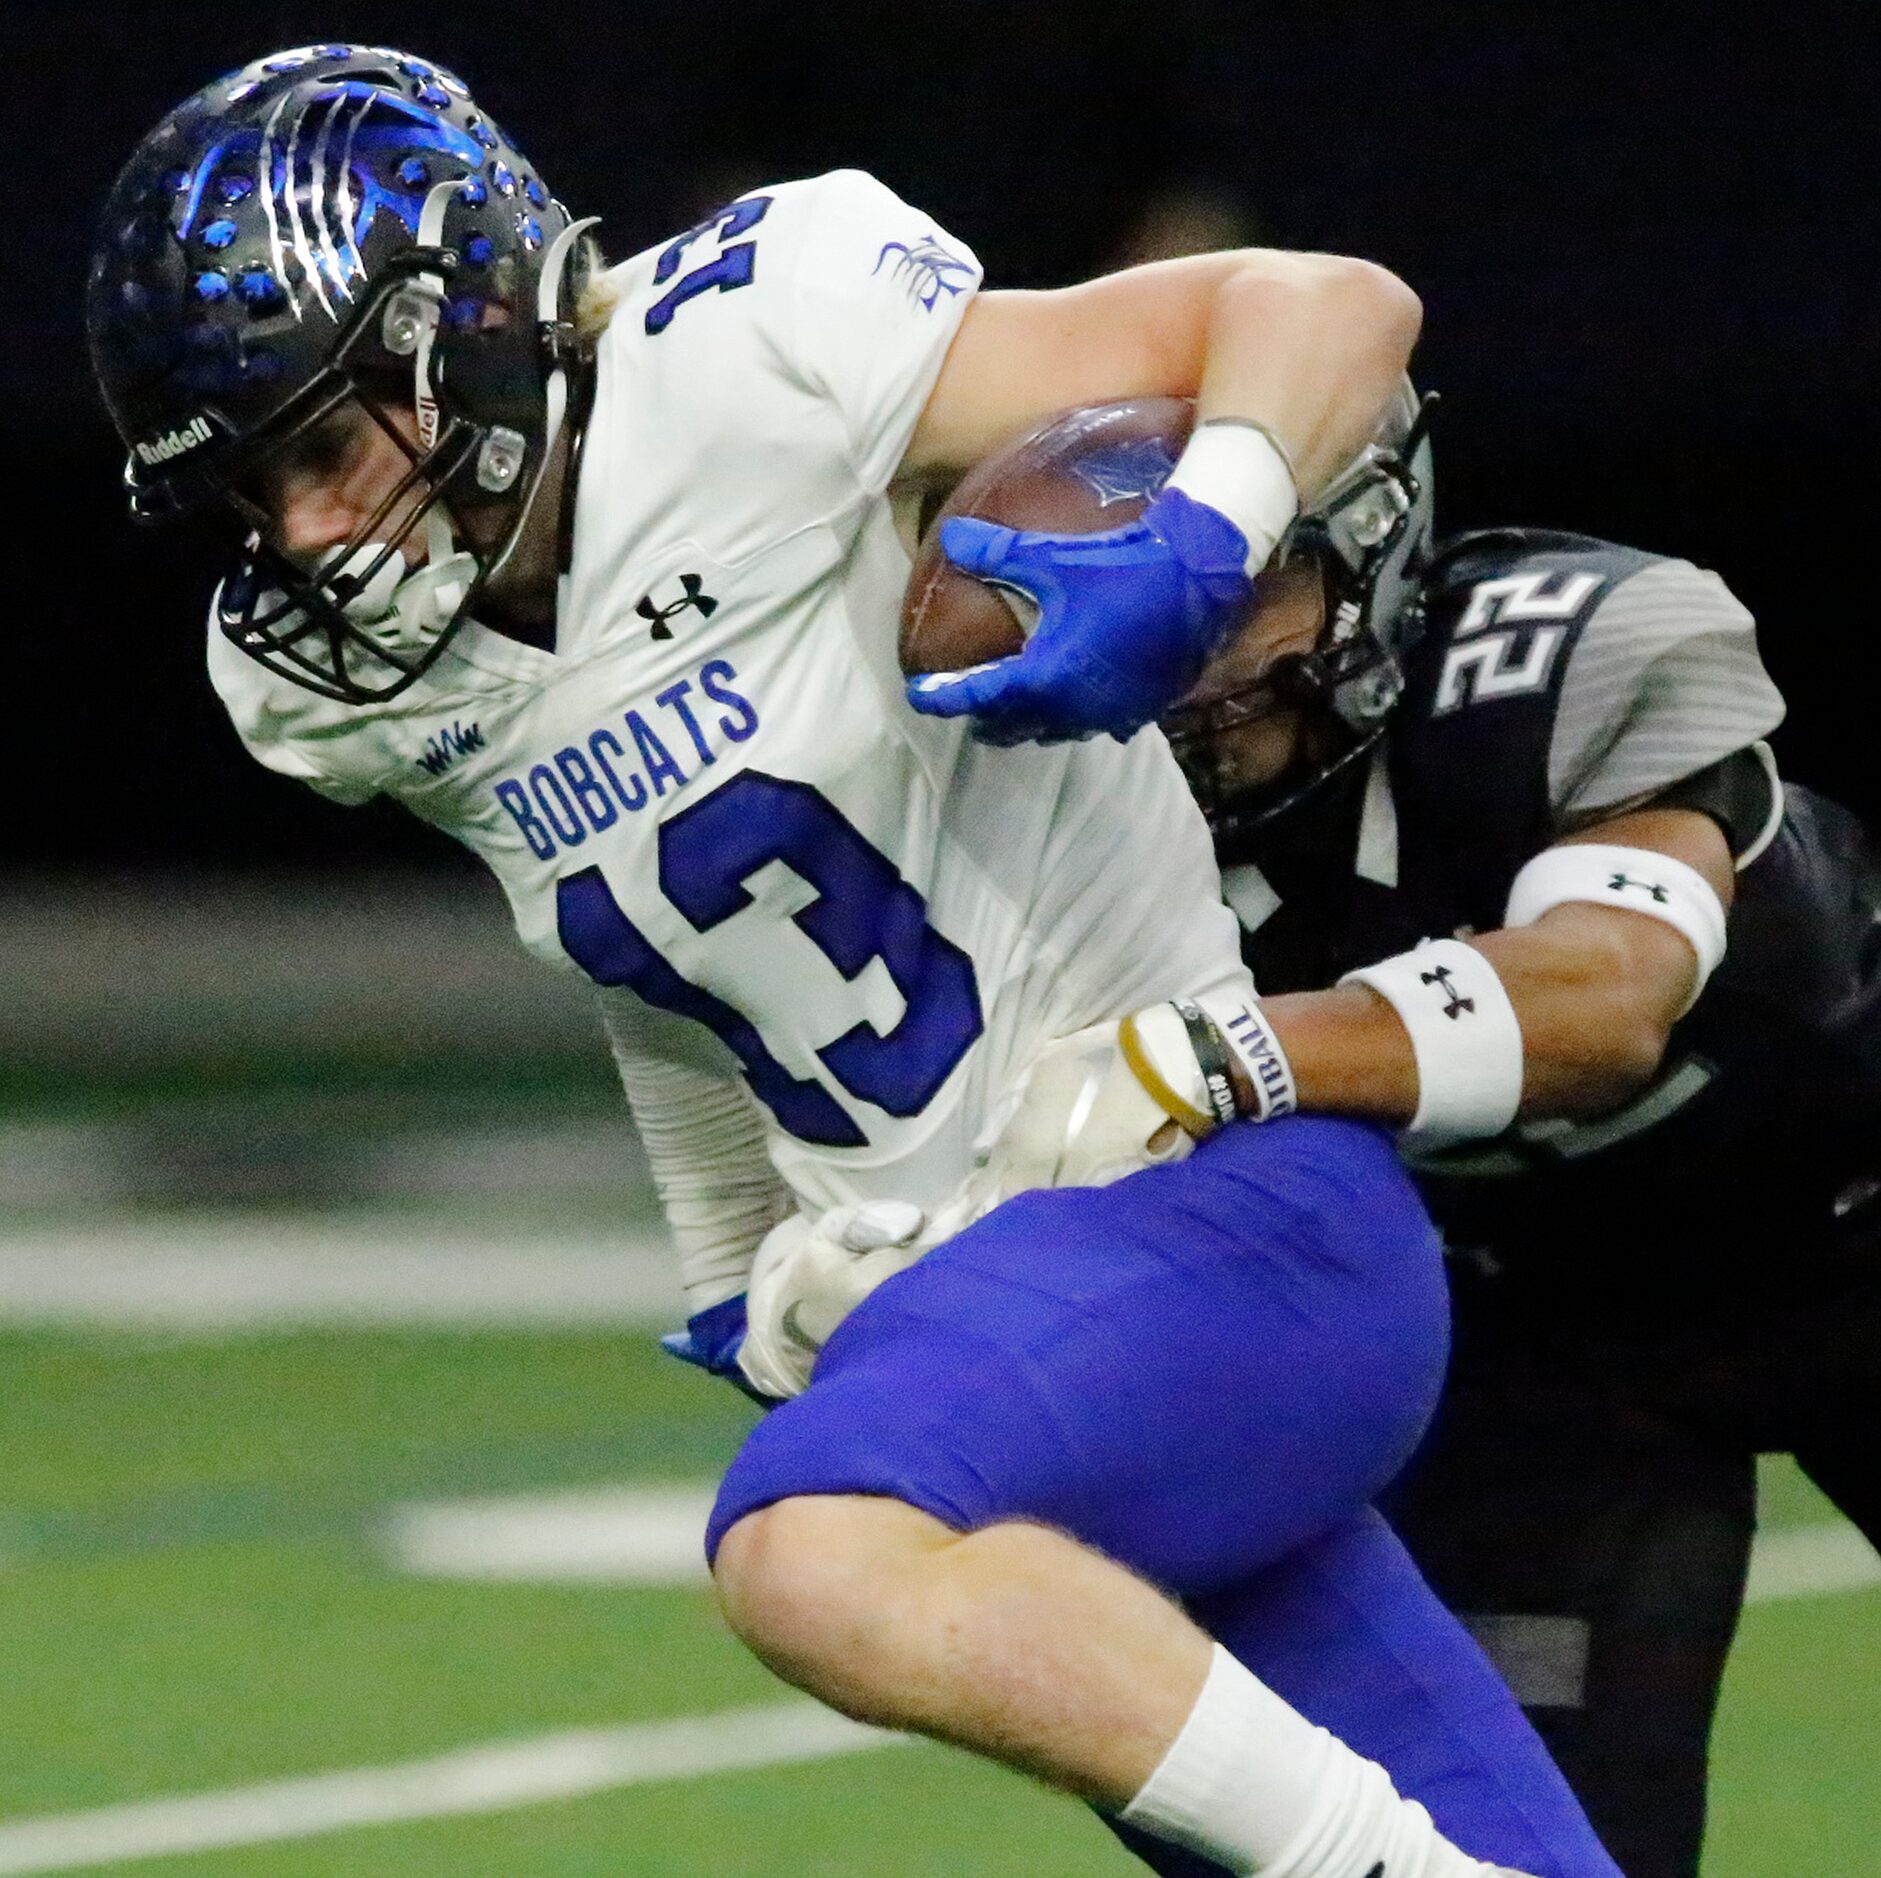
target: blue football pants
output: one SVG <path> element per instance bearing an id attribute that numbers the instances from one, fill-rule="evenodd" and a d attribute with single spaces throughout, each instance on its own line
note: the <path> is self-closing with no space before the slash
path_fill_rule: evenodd
<path id="1" fill-rule="evenodd" d="M 1447 1301 L 1437 1238 L 1384 1136 L 1365 1126 L 1321 1117 L 1227 1127 L 1178 1165 L 1144 1171 L 1110 1188 L 1031 1193 L 1008 1203 L 879 1289 L 831 1336 L 810 1389 L 759 1424 L 727 1473 L 709 1529 L 708 1550 L 743 1515 L 795 1494 L 884 1494 L 964 1531 L 1020 1519 L 1061 1529 L 1164 1588 L 1286 1700 L 1383 1765 L 1465 1851 L 1543 1878 L 1618 1878 L 1532 1729 L 1466 1634 L 1439 1605 L 1369 1502 L 1410 1456 L 1435 1406 L 1447 1352 Z M 1168 1874 L 1210 1870 L 1191 1856 L 1132 1838 L 1132 1847 Z"/>

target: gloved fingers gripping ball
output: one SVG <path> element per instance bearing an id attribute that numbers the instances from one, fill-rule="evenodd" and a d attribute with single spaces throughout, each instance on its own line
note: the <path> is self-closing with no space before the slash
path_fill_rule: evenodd
<path id="1" fill-rule="evenodd" d="M 796 1213 L 772 1229 L 760 1246 L 753 1267 L 747 1305 L 748 1326 L 737 1360 L 747 1380 L 764 1395 L 787 1400 L 806 1389 L 823 1346 L 849 1312 L 881 1284 L 915 1262 L 943 1236 L 924 1231 L 930 1223 L 924 1211 L 904 1201 L 876 1201 L 834 1208 L 816 1220 Z"/>
<path id="2" fill-rule="evenodd" d="M 1252 594 L 1248 538 L 1226 515 L 1174 487 L 1152 500 L 1138 521 L 1093 535 L 1010 529 L 967 516 L 943 522 L 940 543 L 949 561 L 964 572 L 1027 597 L 1038 609 L 1038 623 L 1021 652 L 962 673 L 934 673 L 910 681 L 912 707 L 928 716 L 974 716 L 976 735 L 989 742 L 1058 741 L 1106 732 L 1122 741 L 1153 720 L 1193 686 L 1206 661 L 1247 607 Z"/>
<path id="3" fill-rule="evenodd" d="M 1019 655 L 950 672 L 926 675 L 912 682 L 909 695 L 917 710 L 933 716 L 973 716 L 976 741 L 1006 747 L 1027 741 L 1046 742 L 1074 740 L 1054 733 L 1043 708 L 1033 698 L 1037 669 L 1025 667 Z M 1075 740 L 1094 733 L 1083 732 Z"/>

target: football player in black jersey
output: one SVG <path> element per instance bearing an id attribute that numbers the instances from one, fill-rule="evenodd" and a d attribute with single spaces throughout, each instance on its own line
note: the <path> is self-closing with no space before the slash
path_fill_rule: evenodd
<path id="1" fill-rule="evenodd" d="M 1782 715 L 1744 610 L 1716 578 L 1683 562 L 1561 532 L 1505 528 L 1432 544 L 1429 446 L 1408 420 L 1297 532 L 1295 551 L 1209 690 L 1165 726 L 1211 820 L 1257 982 L 1281 1101 L 1400 1123 L 1452 1252 L 1458 1344 L 1447 1405 L 1391 1509 L 1415 1555 L 1522 1697 L 1628 1878 L 1695 1878 L 1702 1839 L 1707 1736 L 1747 1574 L 1758 1453 L 1786 1450 L 1874 1543 L 1881 1537 L 1881 872 L 1853 816 L 1778 779 L 1762 739 Z"/>

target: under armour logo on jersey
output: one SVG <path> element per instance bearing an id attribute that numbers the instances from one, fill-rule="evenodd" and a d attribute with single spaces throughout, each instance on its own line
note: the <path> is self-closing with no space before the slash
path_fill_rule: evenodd
<path id="1" fill-rule="evenodd" d="M 1447 1001 L 1443 1015 L 1455 1020 L 1464 1012 L 1473 1012 L 1476 1007 L 1473 998 L 1459 996 L 1455 988 L 1453 975 L 1448 967 L 1439 966 L 1434 971 L 1420 972 L 1421 983 L 1438 985 Z"/>
<path id="2" fill-rule="evenodd" d="M 1658 883 L 1633 879 L 1621 872 L 1616 872 L 1608 882 L 1608 890 L 1617 893 L 1630 888 L 1642 888 L 1656 904 L 1666 904 L 1670 898 L 1666 887 Z"/>
<path id="3" fill-rule="evenodd" d="M 663 606 L 656 605 L 651 593 L 645 594 L 637 601 L 635 609 L 639 616 L 650 622 L 652 639 L 669 641 L 673 636 L 669 620 L 690 609 L 695 609 L 704 617 L 710 617 L 720 604 L 717 599 L 704 592 L 702 578 L 696 574 L 686 573 L 678 577 L 683 591 L 682 597 Z"/>

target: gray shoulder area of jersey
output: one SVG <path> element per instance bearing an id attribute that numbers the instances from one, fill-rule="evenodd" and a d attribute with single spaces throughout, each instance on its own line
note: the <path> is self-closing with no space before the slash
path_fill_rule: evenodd
<path id="1" fill-rule="evenodd" d="M 1549 796 L 1558 816 L 1569 817 L 1628 802 L 1669 786 L 1766 736 L 1783 717 L 1783 701 L 1761 663 L 1752 616 L 1716 575 L 1680 560 L 1657 560 L 1619 582 L 1598 599 L 1576 642 L 1561 684 L 1549 758 Z"/>

